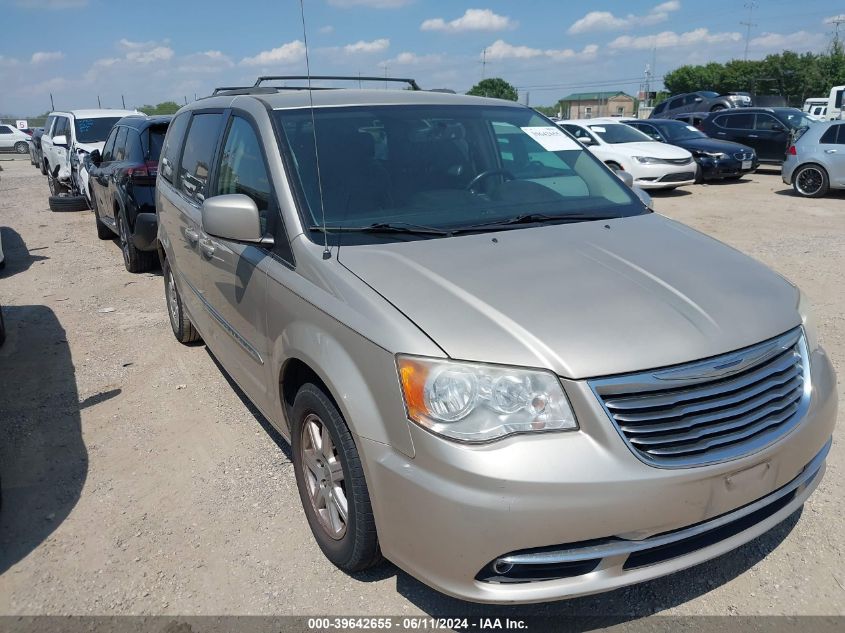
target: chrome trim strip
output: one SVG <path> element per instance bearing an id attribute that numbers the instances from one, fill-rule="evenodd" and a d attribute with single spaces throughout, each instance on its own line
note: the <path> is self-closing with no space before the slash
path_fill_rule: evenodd
<path id="1" fill-rule="evenodd" d="M 589 386 L 619 435 L 634 455 L 645 464 L 655 467 L 668 469 L 698 467 L 737 459 L 757 452 L 776 442 L 793 430 L 801 421 L 809 408 L 812 388 L 809 355 L 803 330 L 800 326 L 776 338 L 748 348 L 706 360 L 692 363 L 683 366 L 588 381 Z M 696 454 L 675 456 L 650 454 L 633 443 L 622 427 L 627 427 L 626 422 L 617 420 L 612 409 L 622 403 L 614 403 L 613 396 L 628 395 L 627 401 L 635 401 L 640 393 L 646 401 L 650 392 L 657 392 L 689 385 L 689 390 L 678 390 L 678 397 L 682 403 L 685 394 L 700 389 L 705 393 L 712 385 L 706 384 L 698 388 L 692 378 L 704 383 L 725 378 L 724 369 L 729 369 L 734 374 L 738 367 L 753 367 L 755 363 L 762 363 L 786 352 L 797 344 L 803 382 L 802 389 L 796 410 L 775 429 L 721 448 L 716 448 Z M 677 453 L 684 453 L 684 447 L 678 447 Z M 677 379 L 679 385 L 666 384 Z M 745 362 L 746 357 L 753 358 L 753 362 Z M 719 439 L 718 434 L 711 439 Z M 707 373 L 708 367 L 713 374 Z"/>
<path id="2" fill-rule="evenodd" d="M 515 565 L 536 565 L 570 563 L 616 556 L 620 556 L 664 546 L 696 536 L 721 527 L 759 510 L 796 491 L 796 496 L 788 507 L 801 505 L 810 496 L 832 443 L 832 438 L 795 479 L 781 488 L 758 500 L 731 512 L 688 528 L 683 528 L 673 532 L 648 538 L 641 541 L 615 541 L 587 547 L 521 554 L 516 554 L 500 557 L 497 561 Z"/>
<path id="3" fill-rule="evenodd" d="M 187 279 L 183 278 L 185 282 L 201 302 L 205 308 L 209 313 L 234 340 L 259 364 L 263 365 L 264 361 L 259 352 L 231 326 L 228 322 Z"/>

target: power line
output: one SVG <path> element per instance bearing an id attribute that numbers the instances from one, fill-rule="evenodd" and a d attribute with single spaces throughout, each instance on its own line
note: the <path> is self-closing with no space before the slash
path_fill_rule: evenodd
<path id="1" fill-rule="evenodd" d="M 752 26 L 753 27 L 758 25 L 752 22 L 753 14 L 754 9 L 758 7 L 756 0 L 750 0 L 743 5 L 748 9 L 749 12 L 747 21 L 741 21 L 740 24 L 747 27 L 744 58 L 746 62 L 748 59 L 749 46 Z"/>

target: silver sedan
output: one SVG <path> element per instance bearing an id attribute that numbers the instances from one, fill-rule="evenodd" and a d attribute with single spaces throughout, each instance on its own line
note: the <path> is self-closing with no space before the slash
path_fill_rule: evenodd
<path id="1" fill-rule="evenodd" d="M 796 193 L 805 197 L 821 197 L 827 194 L 830 189 L 845 189 L 845 122 L 839 121 L 814 124 L 789 148 L 782 170 L 782 178 L 785 183 L 793 186 Z"/>

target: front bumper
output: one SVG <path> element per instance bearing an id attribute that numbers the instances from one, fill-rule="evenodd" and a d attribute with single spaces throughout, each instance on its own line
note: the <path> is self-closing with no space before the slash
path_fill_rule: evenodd
<path id="1" fill-rule="evenodd" d="M 653 164 L 637 164 L 632 166 L 630 172 L 634 178 L 634 184 L 644 189 L 653 189 L 672 188 L 687 185 L 694 184 L 697 170 L 696 162 L 691 159 L 689 163 L 685 165 Z"/>
<path id="2" fill-rule="evenodd" d="M 811 358 L 813 392 L 805 418 L 792 432 L 759 452 L 725 463 L 686 469 L 659 469 L 640 462 L 623 443 L 596 399 L 582 381 L 563 381 L 582 428 L 576 432 L 518 436 L 491 444 L 471 446 L 448 442 L 411 424 L 415 455 L 413 460 L 383 444 L 359 438 L 383 553 L 401 568 L 444 593 L 467 600 L 496 603 L 530 603 L 598 593 L 668 574 L 697 564 L 731 550 L 764 533 L 798 509 L 822 477 L 824 457 L 836 419 L 835 375 L 825 352 L 816 349 Z M 628 547 L 582 558 L 561 577 L 532 579 L 522 582 L 491 582 L 496 560 L 538 551 L 570 554 L 586 546 L 614 544 Z M 704 530 L 711 540 L 698 541 L 667 556 L 654 557 L 652 545 L 668 534 L 698 526 L 720 517 L 738 529 L 729 533 Z M 737 510 L 756 502 L 772 511 L 754 515 L 748 524 L 735 523 Z M 772 494 L 796 481 L 796 492 L 778 507 Z"/>
<path id="3" fill-rule="evenodd" d="M 718 159 L 707 157 L 700 157 L 695 159 L 702 171 L 702 178 L 706 180 L 716 179 L 720 179 L 733 176 L 740 176 L 755 171 L 759 166 L 759 161 L 755 158 L 752 162 L 751 168 L 742 169 L 742 161 L 732 158 Z"/>

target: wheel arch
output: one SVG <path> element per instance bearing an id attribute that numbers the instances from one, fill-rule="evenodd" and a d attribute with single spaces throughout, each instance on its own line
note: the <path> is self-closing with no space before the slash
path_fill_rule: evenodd
<path id="1" fill-rule="evenodd" d="M 826 167 L 821 163 L 814 161 L 810 160 L 799 164 L 793 169 L 790 180 L 790 184 L 794 185 L 797 174 L 804 168 L 811 166 L 816 167 L 822 170 L 830 182 L 830 174 Z"/>

